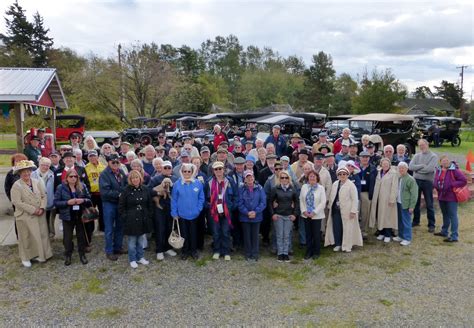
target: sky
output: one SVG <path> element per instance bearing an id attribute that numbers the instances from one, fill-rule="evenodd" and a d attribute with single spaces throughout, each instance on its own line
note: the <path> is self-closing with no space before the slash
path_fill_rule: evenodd
<path id="1" fill-rule="evenodd" d="M 30 19 L 36 10 L 42 15 L 57 47 L 62 46 L 71 48 L 83 55 L 93 53 L 106 57 L 115 55 L 118 43 L 125 45 L 140 42 L 154 42 L 158 44 L 171 44 L 178 47 L 184 44 L 198 49 L 202 42 L 217 36 L 236 35 L 244 47 L 255 45 L 261 47 L 268 46 L 277 51 L 283 56 L 296 55 L 303 58 L 307 65 L 311 64 L 312 55 L 322 51 L 331 55 L 336 74 L 349 73 L 355 78 L 365 70 L 391 68 L 396 77 L 412 91 L 418 86 L 426 85 L 432 88 L 443 80 L 460 84 L 460 66 L 467 65 L 464 74 L 464 85 L 465 97 L 469 99 L 474 91 L 474 1 L 434 0 L 430 1 L 406 0 L 389 1 L 385 0 L 372 1 L 360 0 L 305 1 L 275 0 L 245 1 L 237 0 L 155 1 L 111 0 L 107 1 L 47 0 L 18 0 Z M 1 0 L 0 11 L 4 13 L 13 1 Z M 5 27 L 2 23 L 0 31 L 5 32 Z"/>

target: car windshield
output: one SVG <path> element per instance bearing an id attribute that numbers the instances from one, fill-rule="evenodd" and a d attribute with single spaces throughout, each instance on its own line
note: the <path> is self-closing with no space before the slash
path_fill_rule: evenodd
<path id="1" fill-rule="evenodd" d="M 353 133 L 362 134 L 372 134 L 373 122 L 374 121 L 350 121 L 349 126 L 351 130 Z"/>

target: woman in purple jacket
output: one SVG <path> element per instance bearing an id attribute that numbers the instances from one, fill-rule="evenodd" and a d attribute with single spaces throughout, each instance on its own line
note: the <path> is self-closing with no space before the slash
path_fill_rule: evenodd
<path id="1" fill-rule="evenodd" d="M 447 156 L 442 156 L 440 159 L 440 167 L 436 169 L 434 181 L 434 186 L 438 193 L 438 198 L 443 217 L 443 225 L 441 231 L 433 235 L 445 237 L 444 242 L 458 242 L 458 205 L 456 197 L 453 191 L 453 188 L 457 188 L 464 187 L 467 183 L 466 177 L 464 175 L 458 168 L 455 162 L 450 161 Z M 448 238 L 448 229 L 451 224 L 451 234 Z"/>
<path id="2" fill-rule="evenodd" d="M 239 198 L 238 202 L 239 218 L 242 224 L 245 254 L 245 256 L 247 261 L 258 261 L 259 245 L 259 232 L 260 224 L 263 218 L 262 214 L 266 206 L 266 195 L 263 189 L 255 180 L 254 174 L 252 170 L 246 170 L 244 173 L 245 184 L 239 188 Z"/>

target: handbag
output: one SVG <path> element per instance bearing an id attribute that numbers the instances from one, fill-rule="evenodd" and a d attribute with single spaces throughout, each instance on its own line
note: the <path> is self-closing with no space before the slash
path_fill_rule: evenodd
<path id="1" fill-rule="evenodd" d="M 468 201 L 470 198 L 470 191 L 467 185 L 467 184 L 463 187 L 455 187 L 454 186 L 453 191 L 456 197 L 458 203 L 460 203 Z M 453 180 L 455 180 L 455 178 L 453 173 L 451 170 L 451 175 Z"/>
<path id="2" fill-rule="evenodd" d="M 175 249 L 180 249 L 183 247 L 185 239 L 181 236 L 178 219 L 173 218 L 172 230 L 168 239 L 168 243 Z M 175 230 L 175 222 L 177 226 L 177 230 Z"/>
<path id="3" fill-rule="evenodd" d="M 92 206 L 91 207 L 87 207 L 83 208 L 82 215 L 81 219 L 83 223 L 86 223 L 91 222 L 98 219 L 99 217 L 99 212 L 97 208 Z"/>

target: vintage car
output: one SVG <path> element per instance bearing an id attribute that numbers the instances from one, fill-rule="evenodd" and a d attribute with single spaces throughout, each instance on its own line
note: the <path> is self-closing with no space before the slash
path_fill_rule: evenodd
<path id="1" fill-rule="evenodd" d="M 85 131 L 84 136 L 85 139 L 88 135 L 92 136 L 100 147 L 105 143 L 111 144 L 113 139 L 121 136 L 115 131 Z"/>
<path id="2" fill-rule="evenodd" d="M 461 143 L 461 139 L 459 135 L 462 122 L 462 118 L 448 117 L 422 116 L 424 117 L 418 117 L 417 128 L 422 137 L 428 140 L 430 143 L 433 142 L 432 133 L 434 124 L 436 123 L 440 130 L 440 138 L 439 142 L 441 146 L 445 141 L 450 142 L 452 147 L 458 147 Z"/>
<path id="3" fill-rule="evenodd" d="M 137 117 L 131 120 L 134 122 L 135 127 L 129 128 L 122 131 L 121 134 L 122 140 L 127 142 L 132 143 L 137 139 L 140 140 L 141 144 L 145 146 L 157 142 L 158 138 L 158 134 L 162 131 L 162 127 L 159 127 L 160 119 L 155 118 Z"/>
<path id="4" fill-rule="evenodd" d="M 56 115 L 56 141 L 59 142 L 69 141 L 72 134 L 79 134 L 82 140 L 85 130 L 85 117 L 81 115 Z M 46 128 L 46 133 L 53 133 L 50 127 Z M 43 118 L 48 121 L 52 119 L 50 116 Z"/>
<path id="5" fill-rule="evenodd" d="M 247 120 L 247 124 L 255 128 L 257 132 L 256 138 L 260 139 L 265 140 L 270 134 L 274 125 L 279 125 L 281 128 L 281 134 L 288 138 L 294 133 L 300 133 L 305 122 L 303 118 L 299 117 L 295 117 L 280 113 L 279 115 L 269 115 L 252 119 Z M 311 140 L 306 140 L 308 144 Z"/>
<path id="6" fill-rule="evenodd" d="M 385 145 L 390 144 L 395 147 L 399 144 L 404 144 L 407 148 L 408 152 L 412 154 L 415 153 L 417 139 L 417 135 L 414 126 L 414 119 L 412 116 L 395 114 L 377 114 L 367 114 L 353 117 L 349 119 L 349 127 L 355 140 L 360 140 L 363 135 L 379 135 L 382 139 Z"/>

